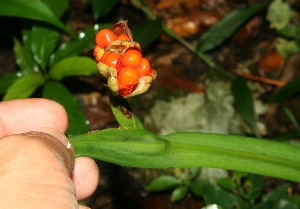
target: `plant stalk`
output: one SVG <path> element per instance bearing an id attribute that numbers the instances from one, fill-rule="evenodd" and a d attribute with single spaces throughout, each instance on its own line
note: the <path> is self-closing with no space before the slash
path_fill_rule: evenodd
<path id="1" fill-rule="evenodd" d="M 300 182 L 300 148 L 289 144 L 254 138 L 205 133 L 174 133 L 162 136 L 157 135 L 144 129 L 106 129 L 85 135 L 79 135 L 71 137 L 70 139 L 77 156 L 86 156 L 124 166 L 146 168 L 167 168 L 210 167 L 254 173 L 269 176 Z"/>

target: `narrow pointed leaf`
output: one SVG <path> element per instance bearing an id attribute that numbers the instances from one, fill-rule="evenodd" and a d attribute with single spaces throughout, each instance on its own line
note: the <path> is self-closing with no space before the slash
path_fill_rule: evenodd
<path id="1" fill-rule="evenodd" d="M 254 108 L 254 104 L 252 95 L 249 88 L 248 87 L 245 80 L 241 78 L 237 78 L 232 84 L 232 91 L 234 98 L 236 108 L 239 113 L 244 121 L 247 123 L 252 130 L 255 135 L 258 136 L 257 122 L 255 113 Z"/>
<path id="2" fill-rule="evenodd" d="M 68 8 L 69 6 L 69 1 L 67 0 L 43 0 L 43 1 L 49 8 L 57 18 L 61 18 Z"/>
<path id="3" fill-rule="evenodd" d="M 259 2 L 245 8 L 234 10 L 233 11 L 229 13 L 215 24 L 208 30 L 204 33 L 201 36 L 196 47 L 196 51 L 199 52 L 205 52 L 213 49 L 221 44 L 226 40 L 241 26 L 248 20 L 256 13 L 259 11 L 266 5 L 264 1 L 263 2 Z"/>
<path id="4" fill-rule="evenodd" d="M 19 17 L 46 22 L 55 26 L 59 28 L 68 33 L 73 33 L 70 29 L 65 26 L 59 19 L 58 20 L 49 8 L 48 8 L 46 4 L 39 0 L 30 0 L 30 2 L 27 0 L 1 0 L 0 3 L 0 16 Z"/>
<path id="5" fill-rule="evenodd" d="M 60 83 L 55 81 L 51 81 L 47 82 L 43 89 L 43 97 L 46 98 L 56 101 L 62 105 L 63 105 L 66 110 L 68 117 L 69 126 L 67 132 L 68 135 L 73 135 L 86 133 L 90 130 L 89 129 L 86 117 L 82 109 L 79 104 L 74 95 L 70 93 L 68 89 Z"/>
<path id="6" fill-rule="evenodd" d="M 45 80 L 44 76 L 41 74 L 33 73 L 21 77 L 16 80 L 9 88 L 7 92 L 4 96 L 3 100 L 8 100 L 17 99 L 26 98 L 32 95 L 33 92 L 39 87 L 44 84 Z"/>
<path id="7" fill-rule="evenodd" d="M 97 19 L 102 17 L 106 15 L 112 11 L 115 6 L 119 1 L 120 0 L 92 0 L 91 3 L 92 3 L 92 7 L 93 11 L 94 19 Z"/>
<path id="8" fill-rule="evenodd" d="M 163 25 L 161 20 L 159 19 L 152 21 L 146 21 L 135 26 L 133 28 L 132 32 L 134 41 L 140 43 L 142 49 L 144 49 L 147 47 L 154 41 L 159 37 L 162 31 L 162 27 Z"/>
<path id="9" fill-rule="evenodd" d="M 274 98 L 274 100 L 276 103 L 280 103 L 287 100 L 288 99 L 296 95 L 300 94 L 300 78 L 295 78 L 295 79 L 289 82 L 278 91 Z"/>
<path id="10" fill-rule="evenodd" d="M 70 76 L 88 76 L 93 74 L 97 72 L 96 67 L 95 61 L 92 58 L 88 57 L 70 57 L 63 60 L 58 63 L 52 68 L 50 69 L 49 74 L 50 78 L 57 80 L 60 80 L 65 77 Z"/>

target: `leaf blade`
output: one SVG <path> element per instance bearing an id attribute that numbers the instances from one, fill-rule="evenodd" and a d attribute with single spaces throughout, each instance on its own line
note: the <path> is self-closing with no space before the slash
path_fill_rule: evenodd
<path id="1" fill-rule="evenodd" d="M 95 20 L 100 18 L 106 15 L 112 11 L 112 10 L 116 5 L 119 1 L 120 0 L 100 0 L 102 1 L 96 0 L 92 0 L 91 3 L 92 3 L 93 15 Z"/>
<path id="2" fill-rule="evenodd" d="M 175 188 L 177 186 L 180 184 L 180 180 L 174 176 L 164 175 L 155 179 L 148 185 L 148 189 L 151 191 L 157 191 L 155 192 L 163 191 Z"/>
<path id="3" fill-rule="evenodd" d="M 38 0 L 31 0 L 29 4 L 27 0 L 4 0 L 0 1 L 0 16 L 19 17 L 24 18 L 41 21 L 49 23 L 55 26 L 68 33 L 73 33 L 70 29 L 65 26 L 61 21 L 57 19 L 51 11 L 42 1 Z"/>
<path id="4" fill-rule="evenodd" d="M 288 99 L 300 93 L 300 78 L 296 78 L 291 81 L 290 81 L 277 92 L 274 98 L 274 102 L 279 103 L 280 103 L 287 100 Z"/>
<path id="5" fill-rule="evenodd" d="M 55 48 L 60 35 L 58 32 L 49 28 L 43 27 L 34 26 L 32 29 L 32 33 L 31 48 L 34 60 L 38 63 L 41 68 L 45 71 L 49 58 L 49 57 L 51 53 Z"/>
<path id="6" fill-rule="evenodd" d="M 30 51 L 26 48 L 26 44 L 24 47 L 16 38 L 13 38 L 14 43 L 14 47 L 13 48 L 16 59 L 16 63 L 24 75 L 36 72 L 38 69 L 32 58 Z M 26 38 L 28 36 L 24 35 L 22 35 Z"/>
<path id="7" fill-rule="evenodd" d="M 142 49 L 143 49 L 147 48 L 150 44 L 158 38 L 162 31 L 162 29 L 163 25 L 161 20 L 159 19 L 152 21 L 145 21 L 141 23 L 136 26 L 134 26 L 132 32 L 134 40 L 135 41 L 139 43 L 140 43 Z"/>
<path id="8" fill-rule="evenodd" d="M 229 13 L 215 24 L 208 30 L 200 36 L 200 37 L 197 44 L 196 49 L 197 52 L 206 52 L 213 49 L 221 44 L 226 40 L 244 23 L 254 14 L 264 7 L 265 6 L 265 2 L 260 2 L 245 8 L 235 10 Z"/>
<path id="9" fill-rule="evenodd" d="M 86 117 L 83 111 L 75 97 L 69 92 L 67 88 L 60 83 L 55 81 L 48 81 L 44 86 L 42 94 L 44 98 L 47 98 L 58 102 L 59 103 L 64 106 L 68 115 L 69 125 L 68 129 L 66 133 L 69 135 L 73 135 L 87 133 L 89 130 L 89 128 Z"/>
<path id="10" fill-rule="evenodd" d="M 249 126 L 257 137 L 259 136 L 257 125 L 256 115 L 255 114 L 253 100 L 252 95 L 249 88 L 248 87 L 245 80 L 241 78 L 237 78 L 232 84 L 232 91 L 234 98 L 236 108 L 239 113 L 243 119 Z"/>
<path id="11" fill-rule="evenodd" d="M 58 49 L 58 50 L 53 53 L 52 54 L 50 58 L 50 67 L 52 67 L 57 63 L 63 59 L 67 57 L 79 55 L 81 52 L 91 50 L 95 45 L 95 36 L 98 30 L 100 30 L 104 28 L 109 28 L 113 25 L 109 24 L 101 24 L 99 25 L 97 24 L 83 31 L 78 32 L 77 37 L 67 42 L 62 44 Z"/>
<path id="12" fill-rule="evenodd" d="M 0 76 L 0 94 L 4 94 L 13 83 L 19 78 L 21 73 L 19 72 L 10 72 L 6 73 L 4 75 Z"/>
<path id="13" fill-rule="evenodd" d="M 95 61 L 92 59 L 88 57 L 79 57 L 75 56 L 77 57 L 70 57 L 63 60 L 58 63 L 52 68 L 50 69 L 49 73 L 49 77 L 56 80 L 60 80 L 65 77 L 70 76 L 82 76 L 80 75 L 88 76 L 93 74 L 97 72 L 96 67 Z"/>
<path id="14" fill-rule="evenodd" d="M 21 77 L 14 82 L 9 88 L 4 96 L 3 100 L 7 101 L 8 100 L 25 98 L 29 97 L 37 88 L 44 84 L 45 80 L 44 76 L 40 74 L 34 73 L 33 73 Z"/>

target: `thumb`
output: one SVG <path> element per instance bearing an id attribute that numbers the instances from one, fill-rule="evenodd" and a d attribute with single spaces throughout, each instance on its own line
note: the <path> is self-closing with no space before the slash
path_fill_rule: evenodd
<path id="1" fill-rule="evenodd" d="M 25 208 L 78 208 L 78 204 L 76 200 L 74 186 L 70 176 L 73 169 L 74 161 L 74 153 L 68 146 L 68 142 L 63 134 L 53 130 L 47 130 L 48 133 L 38 132 L 29 132 L 24 134 L 7 136 L 0 138 L 0 192 L 1 196 L 0 201 L 1 208 Z"/>

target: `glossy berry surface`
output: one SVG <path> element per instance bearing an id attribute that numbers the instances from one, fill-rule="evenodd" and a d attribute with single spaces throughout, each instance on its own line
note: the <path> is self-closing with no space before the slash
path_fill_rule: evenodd
<path id="1" fill-rule="evenodd" d="M 129 89 L 133 87 L 133 85 L 137 83 L 139 79 L 138 75 L 135 69 L 131 67 L 123 67 L 121 68 L 120 68 L 117 76 L 118 84 L 120 85 L 119 88 L 127 88 Z"/>
<path id="2" fill-rule="evenodd" d="M 116 39 L 116 35 L 110 30 L 108 29 L 104 29 L 102 30 L 101 30 L 97 33 L 95 38 L 96 44 L 102 48 L 104 48 L 110 44 L 110 43 Z"/>
<path id="3" fill-rule="evenodd" d="M 129 37 L 127 35 L 123 34 L 121 35 L 120 35 L 115 39 L 118 40 L 122 40 L 131 41 Z"/>
<path id="4" fill-rule="evenodd" d="M 141 52 L 135 49 L 130 49 L 126 51 L 123 56 L 122 61 L 123 65 L 127 67 L 134 67 L 134 68 L 138 67 L 141 63 L 142 56 Z"/>
<path id="5" fill-rule="evenodd" d="M 136 70 L 139 76 L 146 76 L 150 75 L 151 71 L 150 64 L 148 60 L 149 59 L 143 58 L 142 57 L 140 66 L 136 68 Z"/>
<path id="6" fill-rule="evenodd" d="M 102 63 L 114 68 L 117 69 L 119 66 L 121 58 L 121 55 L 118 54 L 113 52 L 109 52 L 105 53 L 101 59 L 101 61 Z"/>

